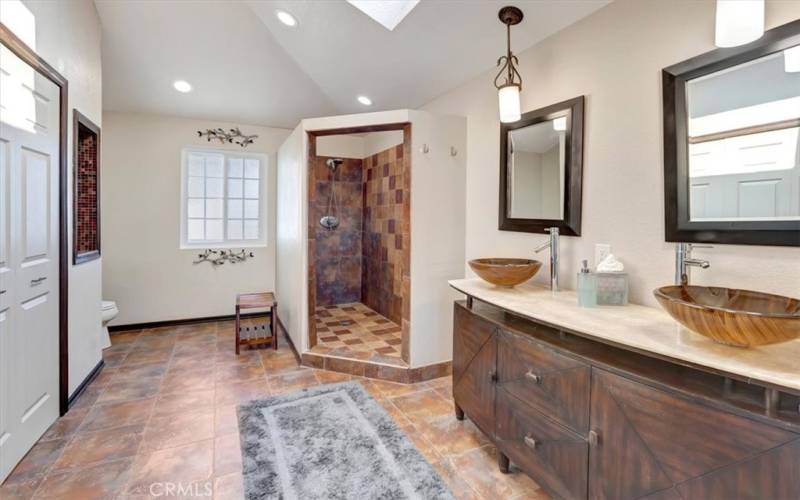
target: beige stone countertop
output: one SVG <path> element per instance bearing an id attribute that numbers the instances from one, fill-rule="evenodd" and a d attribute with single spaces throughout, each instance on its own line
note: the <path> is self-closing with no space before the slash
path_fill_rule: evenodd
<path id="1" fill-rule="evenodd" d="M 683 327 L 660 309 L 632 304 L 625 306 L 599 306 L 595 308 L 578 307 L 576 293 L 570 290 L 553 293 L 548 289 L 526 283 L 513 288 L 503 288 L 492 285 L 478 278 L 449 281 L 450 286 L 460 292 L 518 315 L 545 323 L 593 339 L 644 353 L 652 353 L 660 357 L 707 368 L 746 380 L 765 383 L 790 389 L 796 393 L 800 390 L 800 340 L 754 348 L 737 348 L 716 343 Z"/>

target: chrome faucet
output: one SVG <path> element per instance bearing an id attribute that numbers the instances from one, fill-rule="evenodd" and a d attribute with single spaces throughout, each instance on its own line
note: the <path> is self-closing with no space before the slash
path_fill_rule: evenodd
<path id="1" fill-rule="evenodd" d="M 550 234 L 548 241 L 533 250 L 538 253 L 549 247 L 550 251 L 550 278 L 551 290 L 556 293 L 559 289 L 559 276 L 558 272 L 559 252 L 559 227 L 551 227 L 544 230 Z"/>
<path id="2" fill-rule="evenodd" d="M 677 243 L 675 257 L 675 285 L 689 285 L 690 267 L 698 267 L 705 269 L 710 267 L 709 261 L 700 259 L 692 258 L 691 254 L 694 248 L 713 248 L 712 246 L 706 245 L 694 245 L 690 243 Z"/>

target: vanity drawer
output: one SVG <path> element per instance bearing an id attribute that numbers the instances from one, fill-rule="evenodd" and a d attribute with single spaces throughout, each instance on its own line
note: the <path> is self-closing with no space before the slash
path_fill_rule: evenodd
<path id="1" fill-rule="evenodd" d="M 498 389 L 497 394 L 496 426 L 495 430 L 496 444 L 513 463 L 558 497 L 569 499 L 587 497 L 588 479 L 588 443 L 583 437 L 549 419 L 533 408 L 520 401 L 504 389 Z"/>
<path id="2" fill-rule="evenodd" d="M 570 357 L 559 354 L 527 337 L 501 330 L 498 346 L 498 385 L 519 399 L 527 402 L 545 414 L 585 436 L 589 429 L 590 391 L 590 366 Z"/>

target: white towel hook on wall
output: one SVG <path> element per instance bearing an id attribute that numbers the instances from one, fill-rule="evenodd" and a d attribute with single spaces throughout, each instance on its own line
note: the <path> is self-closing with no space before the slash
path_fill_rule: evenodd
<path id="1" fill-rule="evenodd" d="M 430 150 L 428 145 L 427 144 L 423 144 L 422 149 L 421 147 L 421 152 L 425 154 L 428 154 Z"/>
<path id="2" fill-rule="evenodd" d="M 458 152 L 456 148 L 452 146 L 450 148 L 450 155 L 453 157 L 457 156 Z"/>

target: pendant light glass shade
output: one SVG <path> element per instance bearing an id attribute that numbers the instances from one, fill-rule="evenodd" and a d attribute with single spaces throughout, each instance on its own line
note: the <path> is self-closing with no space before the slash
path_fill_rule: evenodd
<path id="1" fill-rule="evenodd" d="M 503 86 L 498 90 L 499 102 L 499 107 L 500 121 L 503 123 L 510 123 L 518 121 L 521 117 L 520 92 L 520 85 L 511 85 Z"/>
<path id="2" fill-rule="evenodd" d="M 716 10 L 715 45 L 719 47 L 732 47 L 742 45 L 759 39 L 764 34 L 764 0 L 717 0 Z"/>
<path id="3" fill-rule="evenodd" d="M 783 51 L 784 61 L 784 68 L 786 72 L 800 72 L 800 45 L 785 50 Z"/>

